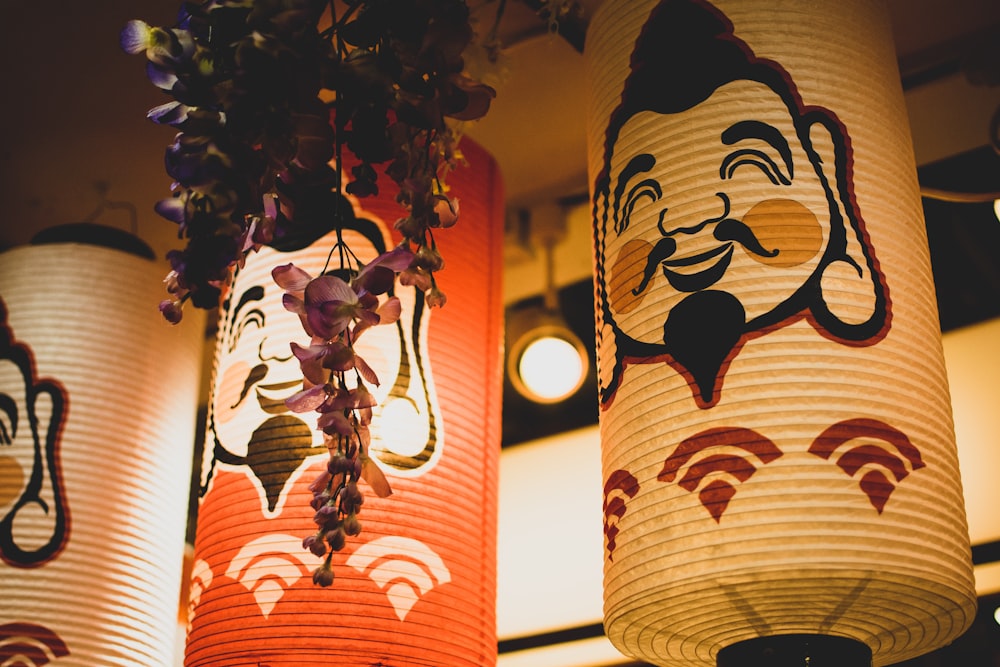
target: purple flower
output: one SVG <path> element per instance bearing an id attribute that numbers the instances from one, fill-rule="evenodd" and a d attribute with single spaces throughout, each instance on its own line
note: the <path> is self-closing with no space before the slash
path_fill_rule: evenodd
<path id="1" fill-rule="evenodd" d="M 285 400 L 285 405 L 292 411 L 298 413 L 310 412 L 316 410 L 325 403 L 330 393 L 329 385 L 317 384 L 312 386 L 305 388 Z"/>
<path id="2" fill-rule="evenodd" d="M 413 263 L 414 255 L 406 246 L 401 245 L 392 250 L 382 254 L 363 267 L 352 282 L 353 287 L 360 293 L 381 294 L 388 292 L 393 286 L 396 274 L 408 268 Z"/>

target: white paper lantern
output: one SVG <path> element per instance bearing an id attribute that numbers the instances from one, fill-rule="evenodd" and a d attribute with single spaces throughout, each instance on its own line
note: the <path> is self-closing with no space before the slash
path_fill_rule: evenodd
<path id="1" fill-rule="evenodd" d="M 0 659 L 1 663 L 90 667 L 108 665 L 169 665 L 173 661 L 203 337 L 197 316 L 175 328 L 166 323 L 156 308 L 162 294 L 163 267 L 153 260 L 108 247 L 64 242 L 15 248 L 0 255 L 0 520 L 0 591 Z"/>
<path id="2" fill-rule="evenodd" d="M 663 666 L 762 664 L 761 650 L 779 654 L 791 646 L 820 665 L 824 653 L 862 664 L 899 662 L 946 644 L 970 625 L 976 609 L 968 540 L 924 224 L 887 11 L 879 2 L 794 0 L 608 0 L 593 19 L 586 44 L 591 85 L 588 138 L 596 239 L 598 344 L 605 507 L 605 613 L 608 636 L 626 654 Z"/>

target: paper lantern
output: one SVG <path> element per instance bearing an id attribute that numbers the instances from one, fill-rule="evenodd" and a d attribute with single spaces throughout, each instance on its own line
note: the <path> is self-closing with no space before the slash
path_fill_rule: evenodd
<path id="1" fill-rule="evenodd" d="M 595 15 L 588 34 L 587 55 L 592 94 L 588 110 L 589 165 L 593 190 L 605 528 L 605 624 L 609 638 L 627 655 L 663 666 L 766 664 L 836 664 L 894 664 L 954 640 L 973 621 L 975 603 L 967 532 L 922 212 L 887 12 L 879 3 L 866 1 L 672 0 L 635 2 L 610 0 Z"/>
<path id="2" fill-rule="evenodd" d="M 204 329 L 194 319 L 174 328 L 164 322 L 156 306 L 161 298 L 163 269 L 157 261 L 120 249 L 74 242 L 50 242 L 12 249 L 0 255 L 0 551 L 0 591 L 0 663 L 15 665 L 167 665 L 172 664 L 189 492 Z M 106 229 L 68 226 L 44 232 L 53 239 L 105 237 Z"/>
<path id="3" fill-rule="evenodd" d="M 449 175 L 450 193 L 461 199 L 461 221 L 435 236 L 448 267 L 439 277 L 450 301 L 432 312 L 414 288 L 395 286 L 404 308 L 399 325 L 370 328 L 358 342 L 359 354 L 372 366 L 382 383 L 371 391 L 381 400 L 372 422 L 372 454 L 390 481 L 394 495 L 379 499 L 362 483 L 365 499 L 360 518 L 364 529 L 333 557 L 334 584 L 326 589 L 313 584 L 311 573 L 322 562 L 302 547 L 302 540 L 315 532 L 309 485 L 325 467 L 329 457 L 311 414 L 291 414 L 282 402 L 301 387 L 301 370 L 289 350 L 289 342 L 308 343 L 297 316 L 282 308 L 282 290 L 272 280 L 271 269 L 290 262 L 316 276 L 321 273 L 337 237 L 332 233 L 303 248 L 285 251 L 263 248 L 238 272 L 220 323 L 193 571 L 192 619 L 184 663 L 189 667 L 257 664 L 291 665 L 480 667 L 495 664 L 496 495 L 500 421 L 502 304 L 500 290 L 502 197 L 495 162 L 474 144 L 462 144 L 469 165 Z M 395 245 L 387 230 L 402 211 L 391 195 L 361 201 L 356 220 L 344 226 L 342 238 L 363 263 Z M 329 269 L 340 267 L 334 251 Z"/>

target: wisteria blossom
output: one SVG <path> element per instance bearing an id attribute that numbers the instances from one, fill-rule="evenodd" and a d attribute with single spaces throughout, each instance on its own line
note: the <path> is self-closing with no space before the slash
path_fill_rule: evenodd
<path id="1" fill-rule="evenodd" d="M 390 295 L 398 273 L 409 268 L 416 258 L 402 245 L 361 267 L 349 283 L 331 273 L 315 277 L 291 263 L 272 269 L 272 278 L 284 291 L 283 306 L 298 315 L 304 331 L 310 338 L 308 346 L 291 341 L 290 346 L 303 374 L 303 388 L 285 401 L 287 407 L 296 413 L 318 412 L 317 423 L 330 454 L 327 470 L 312 484 L 314 517 L 318 531 L 304 540 L 303 547 L 326 560 L 314 575 L 314 582 L 322 586 L 330 585 L 334 579 L 330 563 L 333 553 L 345 547 L 347 536 L 357 535 L 362 527 L 357 515 L 364 501 L 357 482 L 364 479 L 380 497 L 391 495 L 389 483 L 379 467 L 367 456 L 371 438 L 369 429 L 376 400 L 367 387 L 380 385 L 376 373 L 357 352 L 355 344 L 369 327 L 394 323 L 400 318 L 401 306 L 398 296 Z"/>

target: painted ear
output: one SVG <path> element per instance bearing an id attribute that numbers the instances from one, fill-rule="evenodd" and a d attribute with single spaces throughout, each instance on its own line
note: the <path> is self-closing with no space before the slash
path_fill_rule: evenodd
<path id="1" fill-rule="evenodd" d="M 392 354 L 384 356 L 389 372 L 382 382 L 392 384 L 382 405 L 375 407 L 373 421 L 389 420 L 405 425 L 388 433 L 387 426 L 380 429 L 382 437 L 373 440 L 369 450 L 372 457 L 385 466 L 391 475 L 416 477 L 424 474 L 434 467 L 442 456 L 440 408 L 433 390 L 434 385 L 427 347 L 427 339 L 431 309 L 426 305 L 424 294 L 414 286 L 396 286 L 394 293 L 402 302 L 400 318 L 394 325 L 381 327 L 373 335 L 383 335 L 379 348 L 393 350 Z"/>
<path id="2" fill-rule="evenodd" d="M 811 156 L 821 175 L 830 205 L 830 241 L 817 276 L 818 294 L 815 302 L 810 306 L 815 322 L 833 337 L 854 342 L 874 342 L 886 332 L 889 323 L 888 292 L 854 196 L 852 160 L 846 130 L 828 113 L 816 111 L 811 114 L 809 136 L 815 153 Z"/>
<path id="3" fill-rule="evenodd" d="M 64 388 L 56 383 L 43 380 L 35 384 L 27 397 L 27 419 L 17 426 L 21 429 L 31 431 L 31 437 L 20 437 L 22 447 L 32 441 L 34 449 L 31 456 L 30 472 L 25 487 L 9 512 L 0 519 L 0 558 L 16 567 L 33 567 L 43 564 L 60 553 L 65 545 L 68 534 L 68 510 L 64 495 L 60 449 L 62 431 L 65 416 L 66 397 Z M 26 520 L 31 533 L 25 532 L 25 523 L 16 521 L 22 511 L 33 519 Z M 30 378 L 27 366 L 21 370 Z M 49 415 L 39 420 L 35 415 Z"/>

